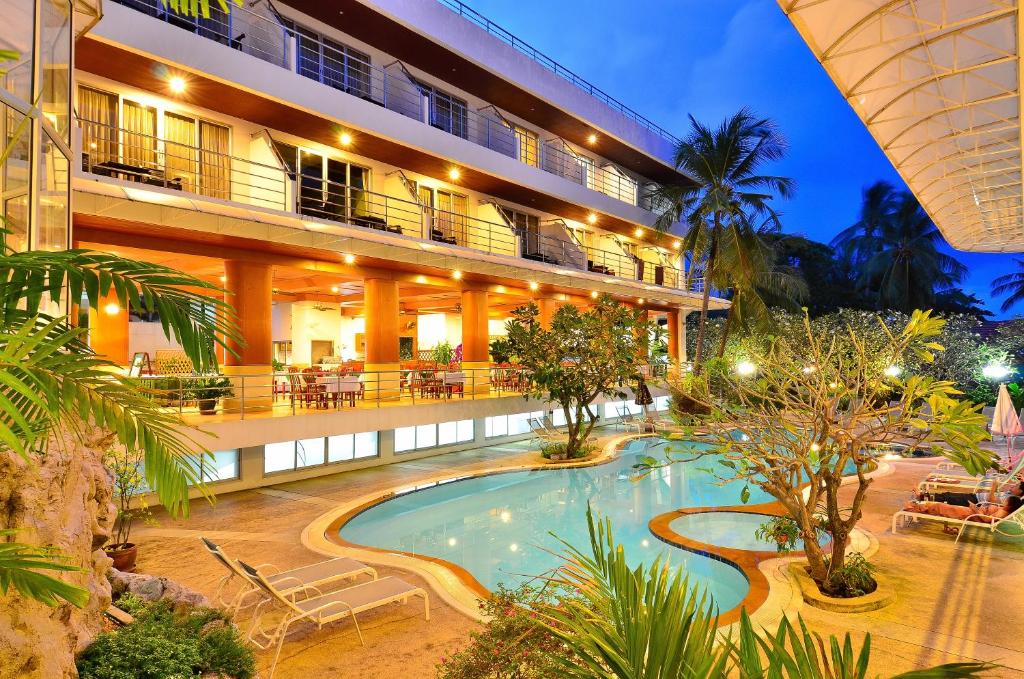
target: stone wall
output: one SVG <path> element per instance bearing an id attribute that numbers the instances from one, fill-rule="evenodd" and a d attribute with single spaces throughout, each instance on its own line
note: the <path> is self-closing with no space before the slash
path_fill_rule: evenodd
<path id="1" fill-rule="evenodd" d="M 100 632 L 103 611 L 110 605 L 111 587 L 106 575 L 112 563 L 101 550 L 109 536 L 116 514 L 109 477 L 100 460 L 105 441 L 97 440 L 85 446 L 70 440 L 51 440 L 48 452 L 27 462 L 9 453 L 0 452 L 0 528 L 20 530 L 17 541 L 35 545 L 53 546 L 69 557 L 72 564 L 85 568 L 83 572 L 60 574 L 62 578 L 88 589 L 92 595 L 86 608 L 81 610 L 67 604 L 52 608 L 24 598 L 12 590 L 0 597 L 0 679 L 60 679 L 78 677 L 73 658 Z"/>

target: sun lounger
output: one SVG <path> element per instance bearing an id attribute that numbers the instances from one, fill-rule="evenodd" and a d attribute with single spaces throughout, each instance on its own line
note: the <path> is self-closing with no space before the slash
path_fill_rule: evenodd
<path id="1" fill-rule="evenodd" d="M 256 568 L 275 588 L 286 594 L 308 587 L 322 588 L 339 581 L 352 579 L 365 574 L 376 580 L 377 576 L 376 570 L 358 561 L 348 558 L 335 558 L 284 571 L 271 564 L 262 564 Z M 241 609 L 258 602 L 259 597 L 247 605 L 246 600 L 252 600 L 260 591 L 238 564 L 238 562 L 228 557 L 218 545 L 203 536 L 202 540 L 207 550 L 229 571 L 219 582 L 215 598 L 234 615 Z M 231 600 L 225 600 L 225 591 L 236 576 L 241 580 L 241 587 Z"/>
<path id="2" fill-rule="evenodd" d="M 925 520 L 935 521 L 947 525 L 956 526 L 958 530 L 955 542 L 959 541 L 966 528 L 971 527 L 990 531 L 994 534 L 999 534 L 1009 537 L 1024 537 L 1024 505 L 1008 516 L 1000 519 L 993 519 L 984 515 L 973 515 L 963 519 L 959 519 L 903 510 L 896 512 L 893 517 L 892 526 L 892 532 L 896 534 L 898 526 L 910 521 Z M 990 503 L 984 503 L 978 506 L 985 506 Z"/>
<path id="3" fill-rule="evenodd" d="M 291 626 L 297 622 L 306 621 L 319 627 L 348 618 L 352 619 L 361 643 L 365 644 L 357 618 L 357 614 L 394 603 L 405 604 L 410 597 L 419 597 L 423 599 L 425 619 L 429 621 L 429 601 L 427 592 L 398 578 L 389 576 L 331 592 L 325 593 L 310 585 L 286 594 L 276 587 L 255 568 L 239 560 L 239 566 L 251 582 L 265 593 L 267 597 L 257 608 L 249 635 L 250 642 L 264 650 L 276 644 L 276 648 L 268 679 L 273 677 L 284 640 Z M 283 617 L 267 631 L 260 626 L 263 612 L 271 606 L 283 609 Z"/>

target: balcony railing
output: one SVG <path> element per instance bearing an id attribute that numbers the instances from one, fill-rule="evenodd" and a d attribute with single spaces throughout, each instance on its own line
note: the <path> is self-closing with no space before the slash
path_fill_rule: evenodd
<path id="1" fill-rule="evenodd" d="M 546 68 L 630 119 L 674 144 L 679 144 L 679 139 L 666 130 L 640 114 L 519 38 L 458 0 L 437 0 L 443 5 L 482 28 L 489 34 L 498 38 Z"/>
<path id="2" fill-rule="evenodd" d="M 135 131 L 80 119 L 83 171 L 100 176 L 298 214 L 302 216 L 406 236 L 425 241 L 468 248 L 490 254 L 528 259 L 574 270 L 585 270 L 671 288 L 687 284 L 683 272 L 670 264 L 645 261 L 625 253 L 584 246 L 565 233 L 563 238 L 433 207 L 320 177 L 294 173 L 290 170 Z"/>
<path id="3" fill-rule="evenodd" d="M 398 61 L 382 68 L 343 51 L 341 46 L 322 41 L 245 8 L 233 6 L 230 14 L 225 14 L 212 4 L 210 19 L 182 17 L 164 7 L 162 0 L 113 0 L 118 3 L 203 37 L 297 73 L 320 83 L 548 172 L 632 205 L 640 205 L 640 191 L 637 181 L 598 159 L 574 155 L 557 141 L 541 141 L 531 133 L 513 129 L 491 105 L 476 112 L 462 101 L 419 84 Z M 573 75 L 570 80 L 618 110 L 664 135 L 664 131 Z M 572 74 L 551 61 L 550 67 L 565 78 Z M 518 50 L 526 45 L 512 37 Z"/>

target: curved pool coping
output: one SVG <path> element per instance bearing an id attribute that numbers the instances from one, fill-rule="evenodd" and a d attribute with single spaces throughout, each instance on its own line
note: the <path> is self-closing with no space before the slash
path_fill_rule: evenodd
<path id="1" fill-rule="evenodd" d="M 612 462 L 629 441 L 662 437 L 649 434 L 622 434 L 614 437 L 606 443 L 597 457 L 579 462 L 515 464 L 501 464 L 459 475 L 439 474 L 411 484 L 407 483 L 388 490 L 369 493 L 343 503 L 319 516 L 304 528 L 300 536 L 302 544 L 310 550 L 331 557 L 344 556 L 379 566 L 388 566 L 411 571 L 423 577 L 443 601 L 468 617 L 481 621 L 480 601 L 491 593 L 464 567 L 442 558 L 352 543 L 341 537 L 340 530 L 351 519 L 369 509 L 398 496 L 454 481 L 506 473 L 592 467 Z M 751 551 L 711 545 L 686 538 L 668 528 L 670 520 L 686 514 L 720 511 L 733 511 L 778 515 L 784 510 L 780 503 L 773 501 L 759 505 L 683 508 L 652 517 L 647 525 L 656 538 L 679 548 L 721 561 L 739 570 L 749 583 L 748 593 L 737 605 L 719 614 L 719 625 L 727 626 L 738 621 L 743 607 L 752 615 L 768 600 L 773 584 L 764 574 L 765 567 L 781 559 L 776 551 Z M 876 469 L 866 474 L 867 478 L 892 473 L 891 465 L 879 459 Z M 787 562 L 800 558 L 803 552 L 794 552 L 784 556 Z M 856 541 L 878 544 L 866 534 Z M 843 485 L 855 481 L 855 476 L 843 477 Z"/>

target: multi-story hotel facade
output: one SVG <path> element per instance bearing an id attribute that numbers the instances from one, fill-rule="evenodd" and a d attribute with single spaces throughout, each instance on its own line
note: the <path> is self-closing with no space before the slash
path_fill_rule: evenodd
<path id="1" fill-rule="evenodd" d="M 530 417 L 560 419 L 547 403 L 523 400 L 512 368 L 493 362 L 488 343 L 501 336 L 512 309 L 534 300 L 544 321 L 563 303 L 584 308 L 602 293 L 642 309 L 666 327 L 669 356 L 685 359 L 685 315 L 700 307 L 703 284 L 676 237 L 653 229 L 657 216 L 650 193 L 660 183 L 687 181 L 670 164 L 675 140 L 669 133 L 455 0 L 255 1 L 203 20 L 170 14 L 159 0 L 111 0 L 103 4 L 102 18 L 75 46 L 71 148 L 71 246 L 97 249 L 175 267 L 222 285 L 237 311 L 243 342 L 224 358 L 230 384 L 213 415 L 200 414 L 192 377 L 175 373 L 175 348 L 155 319 L 138 318 L 111 300 L 81 314 L 94 349 L 132 371 L 161 373 L 150 385 L 169 391 L 168 402 L 200 428 L 196 441 L 219 452 L 207 478 L 228 491 L 528 436 Z M 419 361 L 442 342 L 459 349 L 459 366 L 421 375 Z M 602 418 L 638 408 L 629 399 L 600 405 Z M 319 365 L 332 371 L 318 378 L 301 370 Z M 655 406 L 668 400 L 655 389 Z"/>

